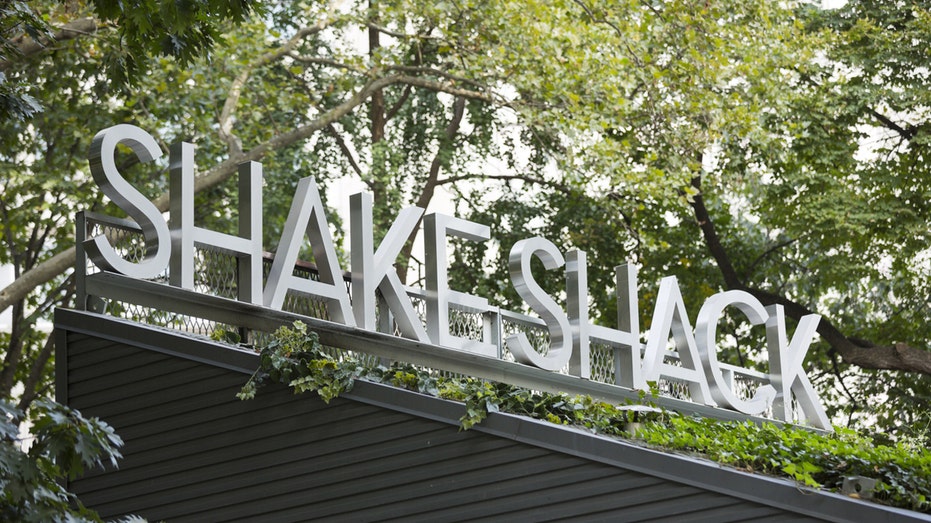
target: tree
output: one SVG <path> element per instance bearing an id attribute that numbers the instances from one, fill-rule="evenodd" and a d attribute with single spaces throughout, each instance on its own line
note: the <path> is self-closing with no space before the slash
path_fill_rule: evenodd
<path id="1" fill-rule="evenodd" d="M 227 31 L 210 56 L 187 62 L 164 58 L 145 63 L 150 73 L 114 93 L 98 67 L 105 43 L 79 37 L 60 44 L 60 49 L 35 56 L 29 66 L 48 72 L 30 91 L 35 99 L 68 109 L 2 131 L 8 164 L 3 195 L 24 195 L 4 204 L 9 259 L 20 264 L 16 282 L 0 291 L 0 309 L 15 306 L 18 329 L 8 342 L 3 385 L 24 382 L 41 391 L 50 349 L 30 318 L 71 298 L 66 274 L 73 258 L 67 215 L 76 208 L 102 208 L 98 195 L 88 192 L 80 157 L 91 132 L 127 120 L 158 133 L 164 145 L 185 138 L 198 146 L 198 219 L 219 230 L 231 226 L 227 202 L 234 196 L 229 180 L 242 160 L 262 160 L 267 174 L 266 245 L 273 248 L 297 178 L 313 173 L 323 185 L 347 173 L 375 194 L 383 226 L 405 205 L 429 206 L 440 187 L 453 194 L 461 213 L 481 223 L 499 224 L 488 246 L 463 244 L 455 251 L 461 266 L 475 267 L 505 255 L 514 238 L 540 233 L 565 246 L 589 250 L 595 317 L 610 324 L 613 316 L 611 266 L 630 259 L 642 264 L 645 288 L 665 273 L 680 276 L 691 305 L 722 289 L 745 289 L 767 303 L 782 303 L 794 319 L 812 310 L 823 314 L 819 385 L 843 411 L 841 394 L 860 403 L 881 384 L 896 385 L 882 393 L 926 402 L 929 352 L 919 348 L 928 338 L 920 313 L 927 308 L 928 279 L 922 238 L 927 235 L 921 125 L 914 120 L 923 114 L 921 80 L 893 73 L 920 69 L 920 53 L 897 55 L 898 42 L 928 42 L 921 8 L 904 15 L 863 1 L 836 12 L 804 6 L 738 2 L 577 2 L 360 2 L 339 8 L 323 2 L 269 5 L 263 15 Z M 889 148 L 878 156 L 860 156 L 863 123 L 909 132 L 908 149 Z M 125 171 L 165 211 L 167 204 L 165 171 L 126 162 Z M 453 273 L 458 288 L 486 287 L 476 292 L 515 305 L 506 274 L 476 283 L 473 270 Z M 742 365 L 760 361 L 753 335 L 734 325 L 727 357 Z M 61 180 L 63 171 L 70 191 L 37 222 L 31 210 L 47 204 L 39 195 Z M 902 59 L 901 69 L 889 70 L 872 57 L 877 45 L 883 61 Z M 857 383 L 861 369 L 873 369 L 883 379 Z M 921 403 L 894 410 L 920 416 Z M 549 289 L 561 288 L 552 275 L 540 275 Z M 497 174 L 483 172 L 493 158 L 501 167 Z M 401 275 L 411 252 L 411 243 L 399 261 Z M 641 309 L 651 307 L 649 292 L 643 292 Z M 915 88 L 906 105 L 901 93 Z M 507 267 L 499 260 L 488 271 Z"/>
<path id="2" fill-rule="evenodd" d="M 854 1 L 837 10 L 806 12 L 810 30 L 823 32 L 830 41 L 826 64 L 802 73 L 797 97 L 780 126 L 788 137 L 785 157 L 771 161 L 778 182 L 766 186 L 760 196 L 776 197 L 789 184 L 799 188 L 790 212 L 767 209 L 766 214 L 773 226 L 782 228 L 799 253 L 785 253 L 787 260 L 801 261 L 807 250 L 809 269 L 817 275 L 815 286 L 796 291 L 799 298 L 783 295 L 803 306 L 825 311 L 831 324 L 821 329 L 822 338 L 830 345 L 825 358 L 836 365 L 841 383 L 859 386 L 863 395 L 846 392 L 851 417 L 862 409 L 879 416 L 885 426 L 927 433 L 931 403 L 929 333 L 926 318 L 929 311 L 927 248 L 929 213 L 927 199 L 928 89 L 929 75 L 921 66 L 929 38 L 929 6 L 916 4 L 900 10 L 881 2 Z M 885 395 L 885 401 L 871 400 Z"/>
<path id="3" fill-rule="evenodd" d="M 227 21 L 242 22 L 254 8 L 252 0 L 162 3 L 153 1 L 144 1 L 131 4 L 109 0 L 94 0 L 89 7 L 75 4 L 61 5 L 43 2 L 30 3 L 14 0 L 5 4 L 0 16 L 0 109 L 5 117 L 23 120 L 42 110 L 41 103 L 26 92 L 30 78 L 18 73 L 17 69 L 34 56 L 50 52 L 71 39 L 92 37 L 116 40 L 103 58 L 103 65 L 110 81 L 118 88 L 145 74 L 146 57 L 160 55 L 171 56 L 186 65 L 207 52 L 217 41 L 222 24 Z M 9 79 L 6 71 L 12 71 Z"/>
<path id="4" fill-rule="evenodd" d="M 0 514 L 6 521 L 99 521 L 97 514 L 83 506 L 77 498 L 62 487 L 63 480 L 76 478 L 87 468 L 100 466 L 107 462 L 113 466 L 121 455 L 118 449 L 122 446 L 122 441 L 107 424 L 95 418 L 86 419 L 77 411 L 48 400 L 40 400 L 35 403 L 34 414 L 33 440 L 28 451 L 23 451 L 17 422 L 25 414 L 0 399 L 0 472 Z"/>
<path id="5" fill-rule="evenodd" d="M 490 223 L 526 223 L 544 213 L 551 217 L 538 229 L 598 255 L 624 259 L 625 253 L 653 268 L 697 284 L 687 302 L 695 303 L 719 289 L 745 289 L 767 304 L 781 303 L 793 319 L 814 312 L 823 314 L 816 368 L 825 369 L 818 379 L 835 412 L 863 419 L 878 416 L 884 428 L 927 437 L 931 354 L 927 348 L 928 277 L 927 252 L 928 222 L 925 147 L 927 75 L 921 64 L 928 39 L 927 9 L 916 6 L 904 11 L 879 2 L 850 2 L 843 9 L 823 11 L 802 5 L 794 13 L 767 6 L 698 5 L 688 2 L 625 9 L 580 1 L 574 4 L 589 16 L 575 26 L 594 41 L 579 48 L 602 50 L 597 60 L 621 59 L 631 76 L 586 74 L 580 85 L 554 87 L 569 96 L 560 112 L 549 106 L 534 114 L 553 123 L 564 156 L 579 124 L 596 128 L 583 143 L 589 148 L 584 161 L 571 154 L 562 162 L 568 172 L 582 171 L 576 193 L 553 191 L 528 204 L 517 197 L 487 203 L 476 197 L 470 199 Z M 754 357 L 746 333 L 737 333 L 733 362 L 743 364 Z M 510 38 L 532 38 L 536 16 L 529 27 L 516 25 Z M 611 288 L 607 271 L 592 276 L 594 289 Z M 597 78 L 610 78 L 622 93 L 611 98 Z M 630 38 L 630 27 L 637 24 L 650 30 L 642 38 Z M 609 295 L 601 298 L 598 310 L 612 312 Z M 560 53 L 573 70 L 585 71 L 585 66 Z M 542 99 L 540 86 L 531 76 L 529 90 Z M 476 263 L 485 253 L 471 252 L 464 264 Z M 572 75 L 552 74 L 545 77 L 572 82 Z M 533 64 L 524 70 L 545 70 L 545 65 Z M 620 218 L 609 225 L 598 216 Z M 534 48 L 534 44 L 523 41 L 516 48 Z M 603 32 L 627 36 L 618 41 Z"/>
<path id="6" fill-rule="evenodd" d="M 5 521 L 100 520 L 61 485 L 62 480 L 76 477 L 87 467 L 116 462 L 122 442 L 105 423 L 41 397 L 49 395 L 52 382 L 51 362 L 54 349 L 53 338 L 36 327 L 37 320 L 48 317 L 53 307 L 72 303 L 74 290 L 73 275 L 64 274 L 65 265 L 45 258 L 58 250 L 53 260 L 67 261 L 66 245 L 73 242 L 73 233 L 67 225 L 82 200 L 92 206 L 101 203 L 89 188 L 80 166 L 84 164 L 81 121 L 95 126 L 112 124 L 111 118 L 127 118 L 132 113 L 124 109 L 102 111 L 87 102 L 115 97 L 145 71 L 149 54 L 164 53 L 185 64 L 207 51 L 217 36 L 217 28 L 226 20 L 241 21 L 251 8 L 248 2 L 167 3 L 128 4 L 100 0 L 91 8 L 78 4 L 6 2 L 0 12 L 0 113 L 5 121 L 0 158 L 0 221 L 4 248 L 0 250 L 0 264 L 12 265 L 17 283 L 29 286 L 7 301 L 9 288 L 3 290 L 4 303 L 0 310 L 12 308 L 11 332 L 0 332 L 3 361 L 0 373 L 0 511 Z M 31 445 L 26 451 L 19 436 L 19 424 L 31 423 Z M 17 408 L 7 402 L 17 400 Z"/>

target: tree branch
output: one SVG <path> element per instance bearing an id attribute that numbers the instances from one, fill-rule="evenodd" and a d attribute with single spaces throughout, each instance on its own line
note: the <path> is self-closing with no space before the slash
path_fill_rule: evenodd
<path id="1" fill-rule="evenodd" d="M 340 69 L 342 69 L 362 74 L 367 72 L 363 69 L 356 66 L 340 62 L 333 59 L 300 55 L 292 52 L 287 55 L 298 62 L 311 64 L 324 65 Z"/>
<path id="2" fill-rule="evenodd" d="M 861 340 L 855 342 L 846 336 L 827 318 L 822 316 L 818 329 L 819 334 L 841 357 L 846 363 L 868 369 L 913 372 L 931 375 L 931 352 L 913 347 L 905 343 L 884 346 Z M 783 296 L 745 286 L 743 289 L 756 297 L 765 304 L 779 304 L 784 306 L 786 315 L 797 320 L 806 315 L 817 313 Z"/>
<path id="3" fill-rule="evenodd" d="M 397 101 L 387 110 L 386 115 L 386 120 L 390 121 L 394 118 L 406 102 L 410 95 L 412 91 L 412 85 L 406 85 L 401 95 Z"/>
<path id="4" fill-rule="evenodd" d="M 286 133 L 280 134 L 241 154 L 233 155 L 195 179 L 194 190 L 198 192 L 218 185 L 236 173 L 240 163 L 260 160 L 269 152 L 286 147 L 305 139 L 342 118 L 364 102 L 372 93 L 387 86 L 402 83 L 408 83 L 424 86 L 430 85 L 444 92 L 457 93 L 459 89 L 447 89 L 447 84 L 424 82 L 400 74 L 372 80 L 346 101 L 324 113 L 315 120 L 303 126 Z M 27 271 L 0 291 L 0 312 L 25 297 L 34 289 L 66 271 L 73 265 L 76 252 L 74 245 L 56 254 Z M 169 196 L 166 192 L 151 201 L 162 212 L 167 212 L 169 205 Z M 486 99 L 491 98 L 483 93 L 465 92 Z"/>
<path id="5" fill-rule="evenodd" d="M 781 249 L 794 243 L 799 239 L 795 238 L 792 238 L 778 243 L 772 246 L 759 255 L 750 265 L 748 269 L 745 272 L 745 276 L 752 274 L 758 265 L 772 254 Z"/>
<path id="6" fill-rule="evenodd" d="M 890 346 L 881 346 L 868 342 L 855 342 L 840 331 L 829 318 L 822 316 L 818 326 L 817 332 L 841 357 L 846 363 L 869 369 L 915 372 L 931 375 L 931 351 L 921 350 L 900 342 Z M 747 286 L 739 279 L 715 229 L 703 200 L 701 192 L 701 176 L 695 176 L 691 185 L 700 191 L 692 200 L 691 204 L 705 241 L 723 276 L 728 289 L 745 291 L 756 297 L 765 305 L 777 304 L 783 306 L 787 316 L 799 321 L 804 316 L 817 313 L 784 296 Z"/>
<path id="7" fill-rule="evenodd" d="M 392 37 L 399 39 L 405 40 L 413 38 L 423 39 L 434 38 L 423 35 L 413 35 L 392 30 L 371 22 L 367 24 L 367 28 Z"/>
<path id="8" fill-rule="evenodd" d="M 343 155 L 347 160 L 354 171 L 358 176 L 362 177 L 362 171 L 353 154 L 339 132 L 333 124 L 327 126 L 326 131 L 336 141 L 339 148 Z"/>
<path id="9" fill-rule="evenodd" d="M 232 115 L 238 103 L 244 86 L 254 70 L 270 63 L 290 53 L 299 42 L 308 36 L 318 33 L 330 25 L 333 21 L 328 17 L 324 17 L 314 25 L 302 28 L 282 46 L 261 56 L 245 68 L 232 82 L 218 121 L 220 137 L 227 143 L 231 156 L 242 154 L 242 145 L 240 140 L 232 134 Z"/>
<path id="10" fill-rule="evenodd" d="M 480 89 L 486 87 L 483 83 L 460 76 L 452 74 L 436 68 L 416 66 L 389 66 L 389 70 L 408 74 L 437 76 L 455 82 L 471 85 Z"/>
<path id="11" fill-rule="evenodd" d="M 74 264 L 75 256 L 75 248 L 72 246 L 44 261 L 24 273 L 0 291 L 0 311 L 5 310 L 13 304 L 23 299 L 35 288 L 49 281 L 68 270 Z"/>
<path id="12" fill-rule="evenodd" d="M 504 99 L 499 100 L 494 95 L 480 91 L 458 88 L 453 83 L 429 80 L 422 78 L 403 75 L 398 75 L 396 83 L 400 83 L 428 89 L 464 98 L 479 100 L 491 103 L 498 101 L 504 102 Z"/>
<path id="13" fill-rule="evenodd" d="M 97 21 L 92 18 L 83 18 L 69 22 L 61 27 L 48 39 L 37 41 L 24 34 L 13 40 L 14 45 L 19 52 L 18 56 L 0 61 L 0 71 L 6 70 L 12 66 L 20 59 L 31 57 L 46 49 L 51 45 L 83 36 L 95 34 L 100 27 Z"/>
<path id="14" fill-rule="evenodd" d="M 466 99 L 458 96 L 453 103 L 453 114 L 445 129 L 444 139 L 445 143 L 440 143 L 432 161 L 427 179 L 415 204 L 418 207 L 426 209 L 435 194 L 440 170 L 442 166 L 441 156 L 445 147 L 451 147 L 459 130 L 464 113 Z M 397 269 L 402 282 L 406 281 L 406 260 L 410 259 L 413 244 L 420 227 L 422 216 L 409 236 L 401 254 L 401 259 L 405 261 L 398 265 Z"/>
<path id="15" fill-rule="evenodd" d="M 739 289 L 743 286 L 729 257 L 721 242 L 704 202 L 701 187 L 701 174 L 692 177 L 691 184 L 697 192 L 690 202 L 697 222 L 702 232 L 706 243 L 723 276 L 726 286 L 731 289 Z"/>
<path id="16" fill-rule="evenodd" d="M 25 412 L 33 401 L 43 390 L 38 387 L 46 373 L 45 368 L 55 349 L 55 336 L 49 335 L 44 345 L 32 362 L 29 374 L 23 382 L 23 392 L 18 407 Z M 48 307 L 56 303 L 64 304 L 74 296 L 75 284 L 75 279 L 73 274 L 51 295 L 60 294 L 61 296 L 51 296 L 46 300 L 47 304 L 42 307 Z M 36 318 L 29 318 L 29 323 L 34 322 Z M 39 316 L 36 312 L 31 316 Z"/>
<path id="17" fill-rule="evenodd" d="M 865 107 L 866 112 L 876 120 L 884 127 L 897 133 L 903 140 L 910 140 L 914 137 L 918 130 L 918 126 L 909 125 L 906 129 L 888 117 L 871 107 Z M 822 85 L 809 75 L 801 71 L 796 70 L 802 80 L 814 87 L 822 89 Z M 846 96 L 844 101 L 854 102 L 851 96 Z"/>
<path id="18" fill-rule="evenodd" d="M 889 118 L 872 108 L 867 108 L 867 112 L 887 128 L 896 132 L 905 140 L 910 140 L 914 137 L 916 130 L 916 126 L 909 126 L 909 128 L 904 128 Z"/>
<path id="19" fill-rule="evenodd" d="M 565 194 L 571 194 L 572 190 L 564 184 L 532 176 L 515 174 L 513 175 L 498 175 L 476 174 L 465 174 L 437 180 L 436 185 L 446 185 L 472 179 L 480 178 L 484 180 L 500 180 L 507 181 L 518 180 L 533 184 L 551 188 L 559 191 Z"/>

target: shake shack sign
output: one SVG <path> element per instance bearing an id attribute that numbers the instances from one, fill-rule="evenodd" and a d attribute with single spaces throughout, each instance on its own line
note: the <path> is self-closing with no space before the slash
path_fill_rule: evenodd
<path id="1" fill-rule="evenodd" d="M 436 350 L 468 351 L 496 359 L 500 351 L 491 339 L 473 340 L 452 335 L 448 324 L 450 308 L 478 314 L 493 310 L 487 299 L 449 288 L 447 273 L 447 237 L 479 242 L 490 240 L 489 226 L 413 207 L 401 211 L 379 245 L 373 241 L 372 197 L 364 192 L 350 197 L 351 303 L 316 183 L 309 176 L 298 183 L 270 273 L 263 285 L 262 204 L 261 163 L 242 163 L 239 173 L 239 234 L 229 235 L 194 226 L 194 145 L 178 143 L 170 151 L 170 210 L 168 219 L 119 173 L 114 157 L 118 143 L 130 147 L 143 163 L 162 155 L 154 137 L 132 125 L 118 125 L 99 132 L 92 142 L 89 160 L 93 178 L 106 195 L 140 225 L 148 254 L 140 261 L 125 260 L 103 235 L 86 240 L 84 247 L 97 267 L 139 279 L 153 278 L 168 269 L 170 285 L 194 289 L 194 246 L 220 249 L 239 257 L 239 299 L 273 309 L 280 309 L 289 291 L 325 301 L 330 320 L 363 330 L 376 331 L 376 295 L 386 304 L 401 336 L 436 346 Z M 635 266 L 618 267 L 619 328 L 615 330 L 589 323 L 585 252 L 574 250 L 564 253 L 544 237 L 520 240 L 510 248 L 509 271 L 514 289 L 543 321 L 549 334 L 549 348 L 536 351 L 523 333 L 508 336 L 503 343 L 519 363 L 554 372 L 566 368 L 581 380 L 590 378 L 590 343 L 608 344 L 617 351 L 617 384 L 638 390 L 661 378 L 686 384 L 693 402 L 735 410 L 750 415 L 772 414 L 776 419 L 792 421 L 792 397 L 810 425 L 828 430 L 832 427 L 802 365 L 820 319 L 816 314 L 802 318 L 793 334 L 788 333 L 781 305 L 764 307 L 754 296 L 741 291 L 725 291 L 710 297 L 699 310 L 693 330 L 675 277 L 661 280 L 646 343 L 642 345 Z M 738 396 L 733 387 L 734 367 L 724 366 L 717 359 L 716 326 L 727 308 L 739 310 L 750 325 L 765 325 L 769 364 L 768 383 L 760 383 L 750 399 Z M 426 272 L 426 321 L 421 320 L 393 267 L 405 242 L 422 218 L 424 224 Z M 540 287 L 529 270 L 534 257 L 548 270 L 564 272 L 567 283 L 567 311 Z M 304 243 L 309 241 L 319 272 L 318 282 L 295 276 L 292 270 Z M 678 364 L 667 361 L 667 346 L 671 338 L 678 354 Z"/>

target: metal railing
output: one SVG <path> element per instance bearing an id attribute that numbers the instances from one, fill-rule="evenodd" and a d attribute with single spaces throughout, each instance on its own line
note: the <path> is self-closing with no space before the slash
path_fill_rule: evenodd
<path id="1" fill-rule="evenodd" d="M 87 212 L 78 213 L 76 276 L 79 308 L 222 341 L 258 346 L 270 339 L 271 333 L 218 322 L 194 315 L 182 314 L 88 293 L 85 283 L 87 277 L 101 271 L 87 258 L 82 243 L 85 239 L 105 234 L 113 247 L 128 261 L 141 261 L 145 255 L 145 247 L 140 228 L 134 222 Z M 512 362 L 514 358 L 503 341 L 510 335 L 520 332 L 525 334 L 535 350 L 544 355 L 549 347 L 550 335 L 542 319 L 498 308 L 479 313 L 451 308 L 449 314 L 450 335 L 496 345 L 499 359 Z M 195 247 L 195 293 L 235 300 L 238 295 L 238 260 L 236 256 L 216 249 Z M 623 384 L 620 374 L 620 345 L 593 337 L 590 346 L 590 381 L 613 385 Z M 764 373 L 722 363 L 721 368 L 733 391 L 742 399 L 750 399 L 757 386 L 769 383 L 769 376 Z M 329 320 L 326 304 L 321 299 L 289 293 L 282 307 L 283 311 L 311 318 Z M 657 384 L 660 396 L 687 401 L 691 399 L 687 383 L 663 377 Z M 407 287 L 409 298 L 423 323 L 426 316 L 426 291 Z M 400 336 L 399 330 L 384 308 L 379 308 L 377 312 L 381 332 Z M 312 264 L 299 262 L 293 269 L 296 276 L 317 280 L 319 275 Z M 668 350 L 665 355 L 666 364 L 681 365 L 677 353 Z M 263 282 L 267 278 L 273 257 L 267 253 L 264 261 Z M 149 280 L 168 285 L 167 272 Z M 344 281 L 351 300 L 351 276 L 346 272 Z M 347 351 L 332 346 L 333 357 L 342 357 Z M 355 356 L 378 362 L 377 357 L 356 352 Z M 437 371 L 443 374 L 452 374 L 449 370 Z M 762 417 L 771 417 L 768 411 Z"/>

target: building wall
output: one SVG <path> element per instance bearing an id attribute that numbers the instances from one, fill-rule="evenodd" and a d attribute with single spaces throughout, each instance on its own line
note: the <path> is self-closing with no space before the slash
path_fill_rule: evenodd
<path id="1" fill-rule="evenodd" d="M 70 483 L 69 488 L 106 519 L 133 513 L 154 521 L 227 521 L 388 520 L 421 521 L 504 520 L 641 521 L 670 518 L 692 521 L 803 521 L 809 518 L 781 507 L 759 503 L 599 461 L 521 441 L 518 427 L 509 438 L 476 430 L 459 431 L 454 416 L 432 414 L 417 406 L 424 401 L 459 410 L 459 405 L 402 391 L 396 400 L 390 387 L 359 383 L 354 393 L 369 400 L 338 398 L 327 405 L 313 394 L 294 395 L 282 387 L 261 388 L 255 400 L 241 401 L 234 396 L 249 376 L 227 360 L 223 367 L 208 362 L 209 351 L 228 351 L 206 341 L 207 352 L 184 356 L 150 330 L 140 330 L 137 342 L 120 341 L 112 331 L 95 335 L 59 327 L 60 394 L 71 406 L 111 423 L 126 442 L 119 470 L 95 471 Z M 582 446 L 588 436 L 556 427 Z M 512 416 L 516 427 L 529 425 Z"/>

